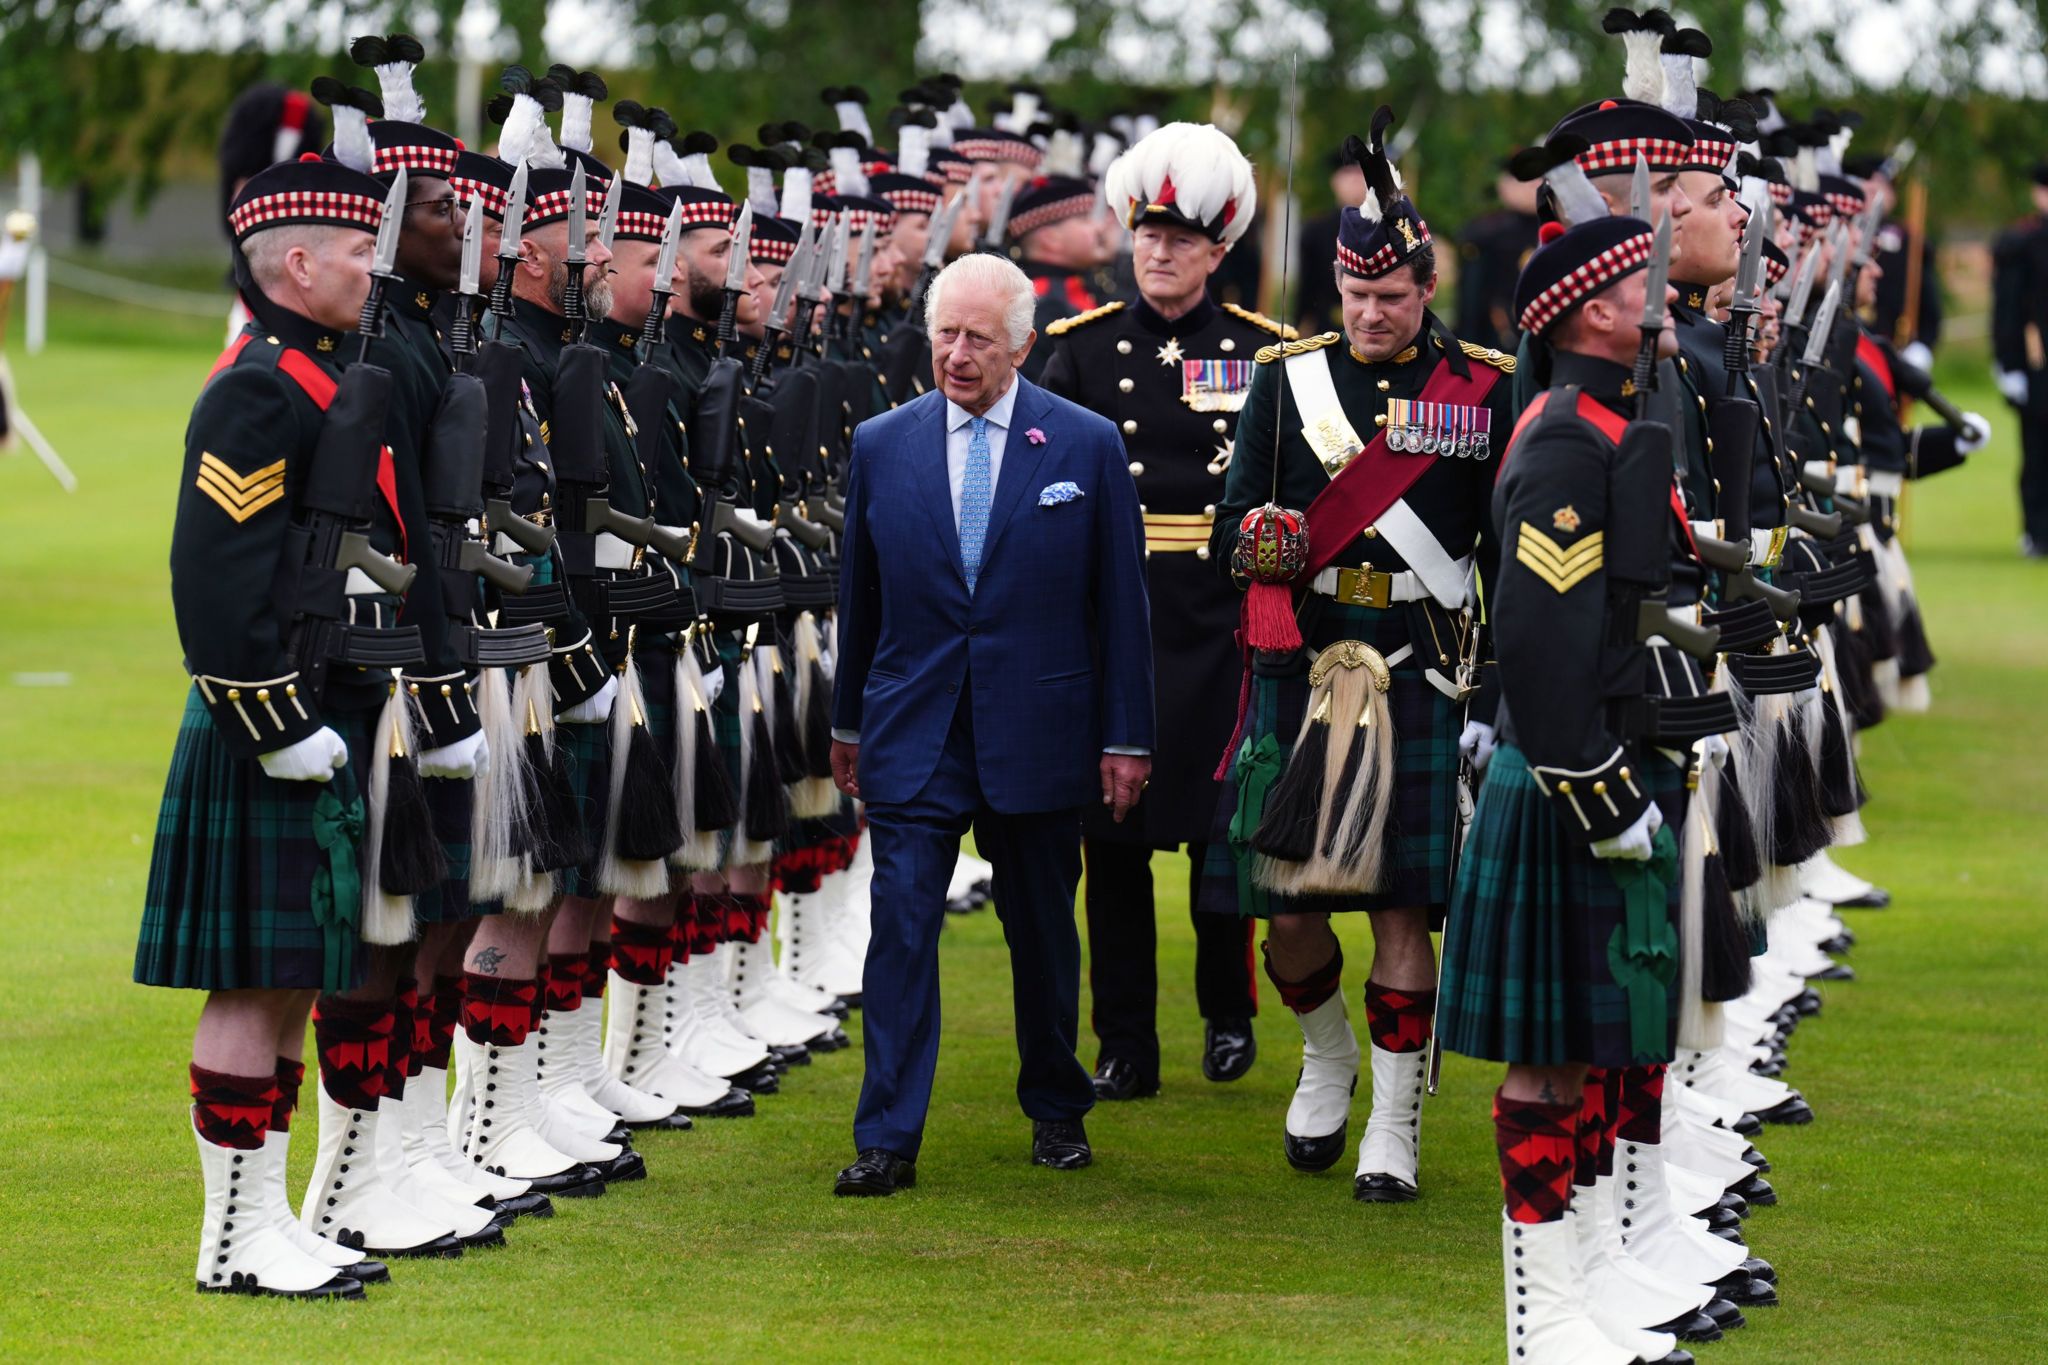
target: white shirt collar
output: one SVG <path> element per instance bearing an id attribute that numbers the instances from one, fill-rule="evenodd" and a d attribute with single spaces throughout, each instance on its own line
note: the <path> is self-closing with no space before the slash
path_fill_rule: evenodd
<path id="1" fill-rule="evenodd" d="M 990 424 L 1007 431 L 1010 425 L 1019 389 L 1022 383 L 1021 376 L 1013 375 L 1010 385 L 985 415 Z M 957 431 L 972 420 L 973 415 L 952 400 L 946 399 L 948 432 Z"/>

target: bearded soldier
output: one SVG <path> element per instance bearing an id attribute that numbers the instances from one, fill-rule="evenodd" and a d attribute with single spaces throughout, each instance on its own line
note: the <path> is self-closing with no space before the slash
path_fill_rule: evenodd
<path id="1" fill-rule="evenodd" d="M 1365 1201 L 1413 1200 L 1425 1050 L 1431 1027 L 1435 974 L 1429 932 L 1449 901 L 1461 742 L 1476 746 L 1487 695 L 1475 692 L 1475 664 L 1483 657 L 1472 580 L 1491 583 L 1495 547 L 1487 511 L 1497 448 L 1509 431 L 1509 358 L 1457 339 L 1430 312 L 1437 276 L 1429 229 L 1383 153 L 1392 111 L 1384 106 L 1374 116 L 1370 141 L 1346 142 L 1369 186 L 1362 205 L 1344 208 L 1333 268 L 1343 303 L 1345 329 L 1259 351 L 1212 537 L 1213 568 L 1250 578 L 1245 614 L 1250 707 L 1233 760 L 1231 838 L 1240 908 L 1268 920 L 1267 973 L 1303 1028 L 1304 1064 L 1285 1123 L 1285 1156 L 1298 1170 L 1326 1171 L 1344 1150 L 1360 1054 L 1342 996 L 1342 954 L 1328 916 L 1366 911 L 1376 946 L 1364 993 L 1371 1050 L 1372 1106 L 1353 1189 Z M 1308 552 L 1299 546 L 1305 508 Z"/>
<path id="2" fill-rule="evenodd" d="M 1040 380 L 1046 388 L 1106 416 L 1120 428 L 1144 511 L 1160 733 L 1153 783 L 1124 823 L 1084 815 L 1092 1022 L 1101 1045 L 1094 1080 L 1099 1099 L 1120 1100 L 1156 1093 L 1160 1084 L 1152 850 L 1186 845 L 1195 878 L 1205 865 L 1220 788 L 1213 772 L 1233 726 L 1240 657 L 1232 642 L 1239 597 L 1209 568 L 1211 527 L 1231 456 L 1233 434 L 1259 347 L 1284 333 L 1279 324 L 1242 308 L 1210 302 L 1207 282 L 1250 224 L 1257 194 L 1251 166 L 1227 136 L 1212 126 L 1176 123 L 1154 131 L 1109 167 L 1104 183 L 1111 209 L 1133 232 L 1138 295 L 1044 325 L 1051 352 Z M 1233 895 L 1201 907 L 1191 882 L 1198 1005 L 1207 1027 L 1201 1067 L 1211 1081 L 1237 1080 L 1255 1058 L 1249 919 L 1241 918 Z M 1040 212 L 1021 197 L 1013 225 Z"/>

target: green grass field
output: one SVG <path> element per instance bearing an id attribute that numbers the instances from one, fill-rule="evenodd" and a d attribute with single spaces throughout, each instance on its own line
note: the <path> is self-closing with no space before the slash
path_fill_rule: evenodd
<path id="1" fill-rule="evenodd" d="M 63 495 L 24 450 L 0 461 L 0 964 L 0 1355 L 171 1359 L 348 1350 L 352 1359 L 579 1359 L 643 1354 L 866 1360 L 933 1357 L 1487 1360 L 1500 1352 L 1496 1175 L 1488 1111 L 1494 1069 L 1453 1058 L 1426 1113 L 1422 1202 L 1364 1207 L 1349 1199 L 1348 1167 L 1306 1178 L 1283 1165 L 1278 1134 L 1300 1047 L 1290 1016 L 1270 1005 L 1259 1021 L 1262 1058 L 1245 1081 L 1219 1088 L 1199 1078 L 1189 936 L 1177 895 L 1162 895 L 1165 1093 L 1091 1117 L 1097 1164 L 1074 1176 L 1032 1169 L 1014 1098 L 1005 952 L 992 914 L 952 921 L 945 941 L 946 1042 L 919 1188 L 887 1202 L 833 1200 L 830 1174 L 849 1157 L 858 1051 L 797 1071 L 754 1119 L 643 1139 L 652 1179 L 512 1233 L 507 1249 L 398 1270 L 364 1305 L 320 1307 L 194 1296 L 190 1282 L 201 1187 L 185 1117 L 185 1063 L 197 998 L 132 986 L 128 977 L 157 799 L 185 687 L 167 596 L 166 548 L 184 415 L 218 338 L 211 326 L 116 316 L 83 323 L 61 306 L 56 340 L 40 358 L 13 357 L 20 397 L 79 473 L 81 492 Z M 2048 750 L 2037 712 L 2048 663 L 2048 566 L 2017 559 L 2010 425 L 1988 451 L 1910 496 L 1910 543 L 1940 662 L 1932 715 L 1895 718 L 1866 739 L 1872 842 L 1842 861 L 1891 887 L 1895 909 L 1858 915 L 1857 982 L 1827 989 L 1826 1011 L 1797 1034 L 1788 1078 L 1814 1102 L 1819 1122 L 1764 1137 L 1782 1202 L 1750 1219 L 1752 1245 L 1779 1268 L 1783 1306 L 1699 1355 L 1710 1361 L 2041 1359 L 2048 1327 L 2042 1119 L 2048 1108 L 2042 1005 Z M 1950 384 L 1963 405 L 2002 415 L 1986 385 L 1958 372 Z M 1346 927 L 1354 1013 L 1368 947 L 1361 924 Z M 313 1155 L 309 1124 L 293 1160 L 296 1196 Z"/>

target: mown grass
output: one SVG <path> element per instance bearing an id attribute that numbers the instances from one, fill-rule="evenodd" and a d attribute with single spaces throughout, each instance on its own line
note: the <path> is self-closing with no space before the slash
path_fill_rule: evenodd
<path id="1" fill-rule="evenodd" d="M 197 999 L 129 984 L 132 945 L 159 788 L 184 688 L 167 600 L 166 546 L 184 415 L 217 334 L 203 323 L 158 330 L 118 317 L 61 326 L 44 356 L 13 361 L 22 400 L 80 474 L 80 492 L 63 495 L 25 453 L 0 461 L 0 964 L 0 1353 L 161 1359 L 347 1351 L 351 1359 L 581 1359 L 634 1354 L 877 1360 L 930 1357 L 1474 1360 L 1498 1355 L 1497 1187 L 1488 1111 L 1493 1069 L 1452 1058 L 1425 1125 L 1425 1199 L 1408 1207 L 1353 1204 L 1344 1172 L 1303 1178 L 1281 1162 L 1278 1129 L 1299 1051 L 1290 1017 L 1270 1007 L 1259 1020 L 1262 1057 L 1246 1081 L 1218 1088 L 1199 1078 L 1189 936 L 1168 874 L 1160 876 L 1166 1080 L 1158 1099 L 1096 1111 L 1094 1169 L 1064 1176 L 1030 1168 L 1014 1098 L 1005 955 L 993 915 L 952 921 L 943 951 L 947 1020 L 937 1100 L 917 1191 L 884 1203 L 831 1199 L 829 1176 L 847 1157 L 859 1053 L 841 1053 L 795 1073 L 755 1119 L 643 1140 L 653 1178 L 513 1233 L 508 1249 L 400 1269 L 366 1304 L 338 1309 L 196 1297 L 189 1286 L 200 1188 L 185 1120 L 184 1062 Z M 1817 1107 L 1819 1122 L 1764 1139 L 1784 1202 L 1750 1220 L 1753 1245 L 1779 1267 L 1784 1304 L 1701 1356 L 1712 1361 L 2038 1359 L 2043 1330 L 2041 1115 L 2048 1110 L 2041 1003 L 2048 748 L 2037 719 L 2048 656 L 2047 567 L 2014 557 L 2015 444 L 2009 430 L 1966 468 L 1912 492 L 1909 536 L 1941 663 L 1932 715 L 1896 718 L 1866 738 L 1872 842 L 1843 860 L 1892 888 L 1897 908 L 1858 916 L 1857 983 L 1828 988 L 1826 1011 L 1798 1033 L 1790 1075 Z M 1345 927 L 1355 978 L 1367 954 L 1361 925 Z M 1989 390 L 1957 381 L 1956 397 L 1991 411 Z M 310 1139 L 294 1154 L 295 1191 L 310 1167 Z"/>

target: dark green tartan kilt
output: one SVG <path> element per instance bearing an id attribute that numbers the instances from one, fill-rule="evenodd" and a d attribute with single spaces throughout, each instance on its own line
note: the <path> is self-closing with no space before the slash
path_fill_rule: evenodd
<path id="1" fill-rule="evenodd" d="M 255 758 L 236 758 L 222 741 L 195 687 L 188 696 L 160 807 L 133 974 L 140 984 L 192 989 L 350 989 L 363 973 L 358 934 L 360 896 L 337 884 L 358 870 L 364 818 L 358 780 L 368 773 L 376 711 L 328 712 L 323 719 L 348 744 L 349 762 L 326 783 L 268 778 Z M 322 905 L 315 881 L 336 892 Z M 345 860 L 341 878 L 335 878 L 336 860 Z M 326 850 L 318 842 L 323 830 L 331 842 Z"/>
<path id="2" fill-rule="evenodd" d="M 1432 685 L 1412 658 L 1391 670 L 1392 684 L 1386 696 L 1394 732 L 1395 778 L 1388 827 L 1394 846 L 1382 889 L 1371 894 L 1283 896 L 1252 887 L 1239 875 L 1238 858 L 1251 856 L 1248 848 L 1233 850 L 1228 836 L 1239 802 L 1238 761 L 1268 735 L 1277 739 L 1283 763 L 1300 731 L 1310 693 L 1307 672 L 1316 651 L 1342 639 L 1359 640 L 1388 655 L 1410 642 L 1408 615 L 1403 611 L 1354 607 L 1326 600 L 1297 670 L 1288 676 L 1254 676 L 1243 740 L 1226 777 L 1197 896 L 1197 909 L 1261 917 L 1292 913 L 1341 913 L 1424 906 L 1440 922 L 1450 898 L 1452 834 L 1457 822 L 1458 736 L 1463 724 L 1463 707 Z"/>
<path id="3" fill-rule="evenodd" d="M 437 887 L 415 897 L 415 918 L 421 923 L 460 923 L 501 911 L 500 902 L 472 903 L 469 895 L 474 783 L 467 779 L 427 778 L 424 782 L 427 803 L 447 865 L 447 875 Z M 494 763 L 513 758 L 493 753 L 489 760 Z"/>
<path id="4" fill-rule="evenodd" d="M 584 861 L 562 870 L 562 890 L 565 895 L 594 899 L 604 894 L 598 887 L 598 869 L 605 835 L 610 778 L 610 723 L 586 724 L 557 724 L 554 732 L 556 744 L 565 755 L 572 802 L 592 854 Z"/>
<path id="5" fill-rule="evenodd" d="M 1661 1052 L 1650 1056 L 1633 1047 L 1628 1000 L 1609 963 L 1610 942 L 1620 933 L 1625 913 L 1624 895 L 1605 863 L 1568 834 L 1550 800 L 1537 785 L 1519 748 L 1502 743 L 1487 767 L 1445 931 L 1437 1027 L 1444 1047 L 1465 1055 L 1513 1064 L 1626 1066 L 1668 1060 L 1676 1033 L 1679 992 L 1667 991 L 1667 1028 Z M 1645 780 L 1673 835 L 1682 829 L 1687 795 L 1683 770 L 1652 750 L 1643 765 Z M 1676 881 L 1666 901 L 1675 932 L 1678 910 Z"/>
<path id="6" fill-rule="evenodd" d="M 716 652 L 723 678 L 719 693 L 710 706 L 713 734 L 735 796 L 743 790 L 743 776 L 740 698 L 740 671 L 747 665 L 743 660 L 745 646 L 743 633 L 723 629 L 708 637 Z M 721 866 L 729 866 L 734 842 L 734 831 L 721 833 Z"/>

